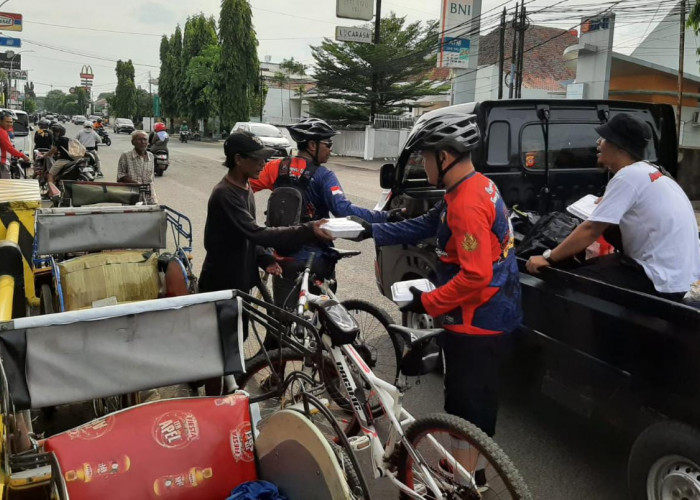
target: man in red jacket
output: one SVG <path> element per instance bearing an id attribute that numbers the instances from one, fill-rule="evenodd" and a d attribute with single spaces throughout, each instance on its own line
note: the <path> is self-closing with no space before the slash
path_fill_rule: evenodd
<path id="1" fill-rule="evenodd" d="M 0 112 L 0 178 L 10 178 L 10 172 L 9 165 L 12 157 L 19 157 L 26 161 L 30 161 L 28 156 L 14 148 L 10 139 L 8 132 L 13 126 L 13 121 L 12 114 L 6 111 Z"/>

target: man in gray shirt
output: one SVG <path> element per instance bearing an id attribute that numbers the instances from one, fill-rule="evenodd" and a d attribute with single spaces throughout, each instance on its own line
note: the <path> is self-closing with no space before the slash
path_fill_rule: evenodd
<path id="1" fill-rule="evenodd" d="M 86 121 L 82 130 L 75 137 L 84 147 L 94 155 L 96 166 L 96 177 L 104 177 L 101 170 L 101 165 L 99 157 L 97 153 L 97 147 L 101 140 L 100 136 L 93 130 L 92 122 Z"/>

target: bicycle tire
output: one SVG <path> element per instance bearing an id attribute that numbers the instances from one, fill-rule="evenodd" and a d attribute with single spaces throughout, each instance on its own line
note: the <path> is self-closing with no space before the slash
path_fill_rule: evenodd
<path id="1" fill-rule="evenodd" d="M 243 344 L 244 359 L 246 363 L 254 358 L 259 354 L 267 336 L 267 332 L 263 330 L 262 331 L 257 328 L 258 324 L 253 322 L 249 324 L 248 335 Z M 267 286 L 261 281 L 252 288 L 250 292 L 251 296 L 266 303 L 273 304 L 272 296 Z"/>
<path id="2" fill-rule="evenodd" d="M 350 500 L 369 500 L 369 497 L 364 494 L 362 483 L 360 478 L 361 472 L 357 470 L 350 458 L 347 451 L 341 446 L 331 441 L 330 445 L 343 472 L 351 494 Z"/>
<path id="3" fill-rule="evenodd" d="M 476 426 L 461 418 L 444 413 L 435 413 L 421 416 L 408 426 L 404 435 L 419 455 L 428 462 L 425 448 L 419 448 L 423 439 L 429 434 L 438 439 L 438 434 L 445 435 L 452 440 L 457 439 L 475 449 L 486 461 L 484 469 L 489 491 L 496 494 L 493 498 L 506 498 L 524 500 L 531 500 L 532 496 L 522 476 L 512 462 L 495 442 Z M 421 483 L 414 480 L 413 460 L 404 446 L 400 446 L 398 452 L 398 479 L 412 489 L 420 488 Z M 432 477 L 439 483 L 451 488 L 460 488 L 460 484 L 449 478 L 450 473 L 438 465 L 437 460 L 434 465 L 430 463 L 426 464 L 432 472 Z M 464 496 L 447 496 L 451 498 L 482 498 L 481 494 L 474 490 L 473 485 L 461 484 L 461 491 Z M 441 454 L 430 445 L 431 453 L 439 458 Z M 455 449 L 456 441 L 451 441 L 451 449 Z M 400 498 L 408 499 L 408 495 L 402 494 Z M 469 473 L 474 474 L 473 470 Z"/>
<path id="4" fill-rule="evenodd" d="M 398 381 L 401 357 L 403 349 L 403 342 L 401 338 L 388 328 L 393 323 L 392 319 L 384 310 L 373 304 L 363 300 L 351 299 L 340 302 L 356 320 L 360 328 L 360 337 L 352 344 L 376 376 L 395 385 Z"/>
<path id="5" fill-rule="evenodd" d="M 281 350 L 268 351 L 266 356 L 263 352 L 246 363 L 246 373 L 237 380 L 239 388 L 249 393 L 251 402 L 259 403 L 261 418 L 264 418 L 270 413 L 293 404 L 299 401 L 292 389 L 291 395 L 285 393 L 288 387 L 279 385 L 285 383 L 287 376 L 293 372 L 306 370 L 310 372 L 309 376 L 320 383 L 322 378 L 326 384 L 332 386 L 334 380 L 341 383 L 337 374 L 330 361 L 324 364 L 324 377 L 319 376 L 315 367 L 306 367 L 306 361 L 304 355 L 288 347 Z M 359 422 L 352 412 L 336 403 L 337 395 L 330 394 L 333 390 L 326 387 L 327 398 L 330 410 L 346 435 L 355 435 L 359 430 Z M 272 379 L 272 369 L 275 370 L 277 382 Z M 329 432 L 323 434 L 328 436 Z"/>

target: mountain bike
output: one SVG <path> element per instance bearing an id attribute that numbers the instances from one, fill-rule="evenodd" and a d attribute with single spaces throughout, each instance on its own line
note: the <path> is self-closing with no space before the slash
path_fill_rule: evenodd
<path id="1" fill-rule="evenodd" d="M 302 275 L 297 313 L 292 320 L 292 336 L 270 330 L 268 334 L 275 334 L 282 348 L 272 352 L 263 351 L 250 365 L 238 385 L 251 395 L 251 402 L 259 404 L 262 416 L 281 407 L 295 409 L 306 414 L 330 440 L 347 451 L 354 476 L 362 477 L 354 452 L 369 451 L 375 478 L 385 477 L 395 485 L 404 499 L 475 499 L 486 498 L 532 499 L 528 488 L 515 466 L 495 442 L 474 425 L 458 417 L 443 413 L 433 413 L 414 418 L 403 406 L 404 389 L 383 380 L 376 376 L 352 343 L 360 328 L 339 302 L 309 292 L 310 262 Z M 407 351 L 421 346 L 442 330 L 415 330 L 391 324 L 390 331 L 403 339 Z M 382 445 L 374 422 L 382 416 L 389 425 L 388 437 Z M 362 480 L 352 489 L 355 499 L 370 498 L 366 482 Z M 251 308 L 248 313 L 255 316 L 256 310 Z"/>

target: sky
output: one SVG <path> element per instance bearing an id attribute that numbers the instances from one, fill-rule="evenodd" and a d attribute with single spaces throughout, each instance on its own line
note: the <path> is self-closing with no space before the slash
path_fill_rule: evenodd
<path id="1" fill-rule="evenodd" d="M 159 38 L 164 34 L 170 35 L 178 24 L 183 26 L 188 16 L 201 12 L 218 18 L 221 0 L 123 0 L 119 1 L 59 0 L 10 0 L 2 6 L 2 11 L 23 14 L 24 26 L 22 33 L 6 31 L 3 35 L 22 38 L 22 47 L 14 52 L 22 51 L 22 69 L 28 70 L 38 95 L 45 95 L 51 88 L 66 91 L 79 83 L 79 74 L 83 64 L 90 64 L 95 75 L 93 95 L 113 90 L 116 85 L 115 64 L 117 59 L 132 59 L 135 65 L 137 86 L 148 89 L 149 71 L 154 79 L 159 73 Z M 334 38 L 335 26 L 355 26 L 363 22 L 335 18 L 335 0 L 251 0 L 254 28 L 258 36 L 260 61 L 268 55 L 273 63 L 292 57 L 306 65 L 313 62 L 309 45 L 318 45 L 325 37 Z M 382 15 L 392 11 L 411 22 L 439 18 L 441 0 L 382 0 Z M 504 0 L 483 0 L 482 13 L 502 5 Z M 548 6 L 562 0 L 537 0 L 533 6 Z M 617 29 L 616 40 L 625 36 L 624 29 Z M 560 27 L 569 27 L 569 20 L 561 20 Z M 506 5 L 510 8 L 515 4 L 512 0 Z M 635 36 L 639 38 L 639 26 Z M 629 47 L 629 33 L 626 39 Z"/>

